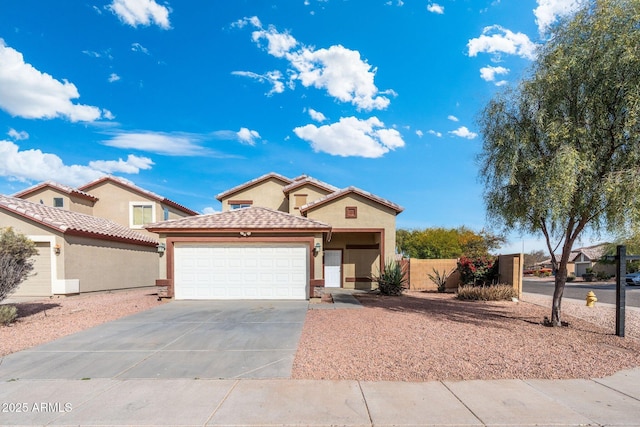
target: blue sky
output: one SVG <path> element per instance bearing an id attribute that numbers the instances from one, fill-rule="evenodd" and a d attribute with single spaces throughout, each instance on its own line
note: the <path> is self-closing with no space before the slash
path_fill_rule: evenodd
<path id="1" fill-rule="evenodd" d="M 479 111 L 496 92 L 519 81 L 535 57 L 535 46 L 545 40 L 545 31 L 558 17 L 572 12 L 580 0 L 272 0 L 195 1 L 123 0 L 79 1 L 3 0 L 0 4 L 0 194 L 11 194 L 46 179 L 77 187 L 108 172 L 201 212 L 220 210 L 215 194 L 271 171 L 291 177 L 306 174 L 340 187 L 354 185 L 404 206 L 405 211 L 397 217 L 397 227 L 410 228 L 467 226 L 480 231 L 486 224 L 476 158 L 482 146 L 476 123 Z M 505 250 L 533 249 L 542 248 L 541 243 L 514 234 Z"/>

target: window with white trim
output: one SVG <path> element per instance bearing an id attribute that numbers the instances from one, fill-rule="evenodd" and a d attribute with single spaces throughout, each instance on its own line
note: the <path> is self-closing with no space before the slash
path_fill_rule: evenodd
<path id="1" fill-rule="evenodd" d="M 149 224 L 154 222 L 155 214 L 155 204 L 151 202 L 130 202 L 130 210 L 129 214 L 130 224 L 130 228 L 143 228 L 144 225 Z"/>

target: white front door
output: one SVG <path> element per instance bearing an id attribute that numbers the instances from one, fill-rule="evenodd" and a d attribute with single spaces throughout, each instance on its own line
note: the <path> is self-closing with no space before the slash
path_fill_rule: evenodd
<path id="1" fill-rule="evenodd" d="M 342 250 L 324 250 L 324 269 L 325 287 L 341 287 L 341 274 Z"/>

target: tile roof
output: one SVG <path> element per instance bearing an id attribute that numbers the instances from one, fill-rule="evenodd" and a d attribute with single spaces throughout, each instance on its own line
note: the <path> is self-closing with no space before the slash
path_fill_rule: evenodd
<path id="1" fill-rule="evenodd" d="M 203 230 L 323 230 L 329 230 L 331 226 L 322 222 L 275 210 L 261 207 L 248 207 L 228 211 L 171 220 L 150 224 L 146 228 L 154 232 L 173 229 L 178 230 L 194 229 Z"/>
<path id="2" fill-rule="evenodd" d="M 404 208 L 390 201 L 377 196 L 373 194 L 352 186 L 340 190 L 332 193 L 315 201 L 308 203 L 300 207 L 300 212 L 304 212 L 327 203 L 350 193 L 354 193 L 395 210 L 397 215 L 404 210 Z"/>
<path id="3" fill-rule="evenodd" d="M 225 197 L 264 181 L 265 181 L 271 178 L 275 178 L 283 181 L 286 185 L 291 184 L 292 180 L 282 175 L 278 174 L 274 172 L 271 172 L 256 178 L 227 190 L 216 195 L 216 199 L 220 201 Z"/>
<path id="4" fill-rule="evenodd" d="M 597 245 L 587 247 L 577 248 L 571 252 L 576 252 L 576 257 L 581 253 L 591 260 L 596 261 L 603 257 L 610 243 L 602 243 Z"/>
<path id="5" fill-rule="evenodd" d="M 162 196 L 150 191 L 137 186 L 130 181 L 120 177 L 116 177 L 111 175 L 107 175 L 83 185 L 78 190 L 86 190 L 94 187 L 104 182 L 109 181 L 116 183 L 133 191 L 165 204 L 169 205 L 188 214 L 194 215 L 198 215 L 199 213 L 188 208 Z"/>
<path id="6" fill-rule="evenodd" d="M 41 189 L 48 187 L 55 189 L 71 196 L 75 196 L 87 199 L 93 201 L 97 201 L 98 198 L 88 193 L 53 181 L 45 181 L 28 188 L 17 193 L 13 195 L 13 197 L 22 198 L 27 195 Z"/>
<path id="7" fill-rule="evenodd" d="M 84 235 L 99 239 L 121 241 L 150 246 L 157 245 L 157 240 L 120 225 L 106 219 L 31 202 L 18 198 L 0 195 L 0 210 L 11 212 L 29 220 L 34 221 L 51 229 L 67 234 Z"/>
<path id="8" fill-rule="evenodd" d="M 289 192 L 306 184 L 310 184 L 329 192 L 333 193 L 339 190 L 339 188 L 324 182 L 308 176 L 302 174 L 302 176 L 295 178 L 293 182 L 283 187 L 283 191 L 285 194 Z"/>

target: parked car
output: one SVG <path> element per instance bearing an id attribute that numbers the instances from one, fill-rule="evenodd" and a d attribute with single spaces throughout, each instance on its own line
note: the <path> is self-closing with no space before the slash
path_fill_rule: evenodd
<path id="1" fill-rule="evenodd" d="M 626 285 L 629 286 L 640 286 L 640 272 L 635 272 L 637 273 L 631 273 L 626 275 Z"/>

